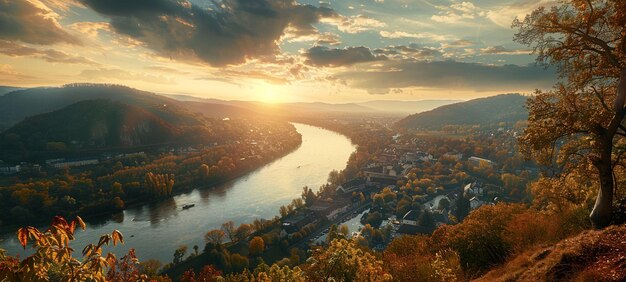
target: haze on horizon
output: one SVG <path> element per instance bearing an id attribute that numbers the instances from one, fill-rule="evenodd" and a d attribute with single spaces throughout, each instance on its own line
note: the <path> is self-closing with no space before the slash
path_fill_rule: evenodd
<path id="1" fill-rule="evenodd" d="M 531 50 L 512 41 L 514 30 L 509 26 L 516 17 L 522 18 L 538 6 L 550 6 L 554 0 L 366 0 L 360 1 L 340 0 L 317 1 L 309 0 L 133 0 L 0 0 L 0 85 L 24 87 L 53 86 L 76 82 L 115 83 L 155 92 L 232 100 L 254 100 L 268 102 L 308 102 L 317 101 L 333 103 L 378 100 L 468 99 L 512 92 L 528 93 L 537 88 L 548 89 L 557 78 L 552 71 L 535 65 Z"/>

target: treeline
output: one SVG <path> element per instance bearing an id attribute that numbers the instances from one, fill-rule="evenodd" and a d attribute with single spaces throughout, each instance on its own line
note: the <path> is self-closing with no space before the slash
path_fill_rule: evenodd
<path id="1" fill-rule="evenodd" d="M 247 125 L 247 132 L 236 137 L 231 135 L 229 144 L 180 153 L 134 154 L 121 158 L 106 160 L 100 164 L 76 171 L 62 170 L 48 175 L 44 174 L 37 178 L 17 179 L 16 183 L 0 187 L 0 222 L 6 226 L 37 222 L 55 215 L 69 216 L 79 214 L 86 216 L 107 215 L 130 205 L 168 197 L 174 194 L 200 187 L 209 187 L 236 177 L 289 152 L 301 144 L 301 137 L 290 124 L 278 122 L 259 122 L 251 126 Z"/>

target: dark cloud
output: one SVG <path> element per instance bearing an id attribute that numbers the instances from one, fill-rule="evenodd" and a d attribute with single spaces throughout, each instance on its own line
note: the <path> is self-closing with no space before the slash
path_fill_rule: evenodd
<path id="1" fill-rule="evenodd" d="M 416 44 L 410 44 L 407 46 L 403 45 L 393 46 L 387 46 L 389 47 L 375 49 L 373 52 L 376 54 L 383 54 L 395 59 L 419 59 L 434 58 L 441 57 L 442 53 L 438 49 L 427 47 L 422 47 Z"/>
<path id="2" fill-rule="evenodd" d="M 368 47 L 349 47 L 344 49 L 330 48 L 323 46 L 316 46 L 309 49 L 305 54 L 307 64 L 317 66 L 336 67 L 352 65 L 358 63 L 386 60 L 388 58 L 384 55 L 375 55 Z"/>
<path id="3" fill-rule="evenodd" d="M 56 63 L 79 64 L 95 66 L 100 65 L 97 63 L 84 57 L 71 55 L 63 52 L 51 49 L 41 50 L 25 46 L 12 42 L 0 40 L 0 54 L 2 54 L 13 57 L 35 57 L 49 62 Z"/>
<path id="4" fill-rule="evenodd" d="M 488 47 L 480 49 L 483 54 L 494 55 L 528 55 L 532 53 L 532 51 L 530 50 L 511 50 L 506 48 L 502 46 L 488 46 Z"/>
<path id="5" fill-rule="evenodd" d="M 56 21 L 49 17 L 46 17 L 46 11 L 25 0 L 0 0 L 0 39 L 15 41 L 20 41 L 28 43 L 45 45 L 63 42 L 74 44 L 80 44 L 79 40 L 75 38 L 63 30 Z"/>
<path id="6" fill-rule="evenodd" d="M 436 61 L 432 62 L 422 61 L 387 61 L 384 66 L 376 69 L 359 70 L 346 72 L 335 75 L 337 79 L 344 80 L 348 85 L 367 90 L 371 93 L 388 93 L 389 89 L 394 88 L 423 87 L 423 88 L 480 91 L 530 91 L 538 88 L 543 89 L 551 87 L 557 80 L 554 71 L 532 66 L 503 65 L 499 66 L 451 61 Z"/>
<path id="7" fill-rule="evenodd" d="M 111 25 L 116 32 L 129 36 L 144 43 L 145 46 L 165 56 L 188 59 L 196 57 L 214 66 L 220 66 L 243 63 L 248 59 L 271 59 L 279 53 L 278 41 L 287 28 L 297 37 L 319 33 L 313 25 L 324 17 L 333 17 L 337 14 L 331 9 L 299 4 L 291 0 L 234 0 L 212 1 L 213 5 L 209 8 L 203 8 L 184 0 L 106 0 L 82 0 L 83 4 L 111 19 Z"/>

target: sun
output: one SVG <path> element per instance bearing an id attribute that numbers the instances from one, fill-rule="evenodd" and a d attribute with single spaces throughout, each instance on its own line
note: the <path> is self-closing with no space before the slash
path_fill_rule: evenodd
<path id="1" fill-rule="evenodd" d="M 282 100 L 277 90 L 270 86 L 263 87 L 260 98 L 259 97 L 262 102 L 273 104 L 278 103 L 280 103 Z"/>

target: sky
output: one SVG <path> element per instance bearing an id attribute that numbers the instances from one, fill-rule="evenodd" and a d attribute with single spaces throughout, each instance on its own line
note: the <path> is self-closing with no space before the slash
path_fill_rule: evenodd
<path id="1" fill-rule="evenodd" d="M 24 87 L 55 86 L 76 82 L 121 84 L 153 92 L 232 100 L 255 100 L 269 102 L 320 102 L 338 103 L 376 100 L 470 99 L 504 93 L 530 93 L 537 89 L 548 89 L 557 81 L 554 72 L 536 64 L 531 48 L 513 42 L 515 31 L 511 26 L 514 19 L 523 17 L 539 7 L 552 5 L 555 0 L 328 0 L 324 1 L 296 0 L 0 0 L 0 85 Z"/>

